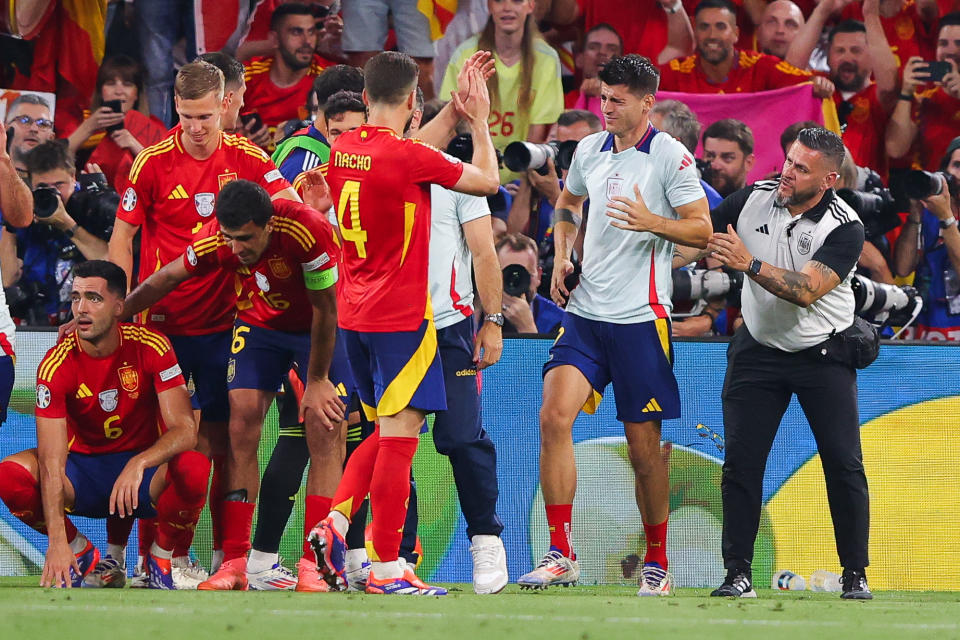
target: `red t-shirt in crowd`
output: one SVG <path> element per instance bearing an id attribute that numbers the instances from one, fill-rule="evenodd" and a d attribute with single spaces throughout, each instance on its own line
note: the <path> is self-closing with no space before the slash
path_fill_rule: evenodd
<path id="1" fill-rule="evenodd" d="M 89 157 L 88 162 L 99 165 L 111 185 L 121 192 L 127 187 L 126 180 L 134 156 L 128 149 L 118 146 L 109 135 L 104 135 Z M 156 143 L 163 139 L 167 133 L 166 127 L 157 119 L 143 114 L 135 110 L 129 110 L 124 116 L 124 126 L 142 146 L 147 147 Z"/>
<path id="2" fill-rule="evenodd" d="M 871 83 L 863 90 L 853 95 L 847 101 L 850 105 L 842 138 L 857 165 L 874 169 L 882 176 L 887 177 L 887 158 L 884 140 L 889 113 L 878 99 L 876 83 Z M 839 91 L 835 91 L 832 97 L 840 113 L 844 99 Z"/>
<path id="3" fill-rule="evenodd" d="M 257 112 L 266 126 L 273 127 L 290 119 L 302 119 L 307 115 L 306 110 L 307 97 L 315 78 L 327 67 L 334 64 L 318 55 L 314 54 L 312 63 L 301 80 L 288 87 L 277 87 L 270 78 L 270 69 L 274 61 L 273 57 L 254 57 L 245 67 L 246 91 L 244 97 L 244 112 Z"/>
<path id="4" fill-rule="evenodd" d="M 86 454 L 102 454 L 144 450 L 151 446 L 165 430 L 160 413 L 158 394 L 185 383 L 173 349 L 166 337 L 139 325 L 121 323 L 118 327 L 121 342 L 113 354 L 99 358 L 85 354 L 74 331 L 48 351 L 38 367 L 36 417 L 66 419 L 70 452 Z"/>
<path id="5" fill-rule="evenodd" d="M 183 263 L 188 272 L 195 274 L 215 273 L 222 270 L 235 274 L 237 297 L 237 318 L 245 323 L 272 330 L 302 333 L 309 332 L 313 313 L 304 279 L 304 272 L 332 270 L 335 279 L 339 260 L 339 249 L 333 228 L 323 215 L 307 205 L 279 198 L 273 205 L 272 229 L 268 246 L 255 265 L 243 265 L 223 239 L 218 222 L 214 220 L 207 223 L 197 239 L 187 249 L 183 257 Z"/>
<path id="6" fill-rule="evenodd" d="M 898 14 L 891 17 L 879 17 L 887 40 L 898 62 L 898 66 L 902 67 L 911 56 L 919 56 L 926 60 L 935 60 L 936 40 L 936 31 L 930 31 L 920 18 L 917 10 L 915 0 L 906 0 Z M 842 18 L 863 21 L 862 3 L 854 2 L 846 6 L 842 13 Z"/>
<path id="7" fill-rule="evenodd" d="M 139 277 L 141 281 L 170 261 L 178 259 L 213 215 L 215 198 L 223 186 L 235 179 L 246 179 L 261 185 L 271 196 L 290 186 L 264 151 L 245 138 L 221 132 L 219 145 L 211 156 L 204 160 L 198 160 L 185 151 L 180 140 L 179 131 L 174 130 L 167 138 L 141 152 L 130 170 L 129 185 L 122 194 L 116 217 L 131 224 L 141 226 L 141 252 Z M 186 281 L 144 313 L 145 324 L 171 335 L 201 335 L 230 329 L 233 325 L 235 293 L 232 280 L 217 272 Z"/>
<path id="8" fill-rule="evenodd" d="M 931 171 L 939 170 L 941 160 L 952 140 L 960 134 L 960 100 L 950 96 L 940 86 L 919 94 L 919 99 L 914 107 L 914 121 L 918 123 L 919 129 L 914 147 L 917 151 L 917 161 L 923 169 Z"/>
<path id="9" fill-rule="evenodd" d="M 699 63 L 699 53 L 684 58 L 673 60 L 660 67 L 661 75 L 659 90 L 693 93 L 722 93 L 755 92 L 781 88 L 809 81 L 811 77 L 811 72 L 803 70 L 773 56 L 752 51 L 734 51 L 735 61 L 725 82 L 717 84 L 711 83 L 703 72 Z"/>
<path id="10" fill-rule="evenodd" d="M 434 183 L 449 188 L 456 184 L 463 172 L 463 163 L 422 142 L 402 138 L 389 128 L 365 125 L 339 137 L 333 145 L 326 179 L 331 190 L 343 239 L 341 285 L 338 289 L 339 326 L 345 329 L 369 332 L 413 331 L 420 327 L 428 310 L 428 262 L 431 219 L 430 185 Z"/>

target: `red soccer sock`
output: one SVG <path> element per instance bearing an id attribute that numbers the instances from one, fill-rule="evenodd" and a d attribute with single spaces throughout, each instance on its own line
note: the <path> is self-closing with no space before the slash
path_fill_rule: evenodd
<path id="1" fill-rule="evenodd" d="M 195 527 L 183 530 L 177 537 L 174 542 L 173 557 L 181 557 L 189 555 L 191 546 L 195 535 Z M 200 511 L 206 503 L 210 479 L 210 472 L 212 464 L 212 460 L 200 454 L 207 462 L 201 463 L 198 459 L 195 463 L 206 467 L 206 476 L 203 480 L 203 498 L 200 505 Z"/>
<path id="2" fill-rule="evenodd" d="M 575 559 L 572 547 L 571 525 L 572 519 L 572 504 L 554 504 L 545 506 L 550 538 L 550 546 L 560 551 L 564 556 Z"/>
<path id="3" fill-rule="evenodd" d="M 150 518 L 148 519 L 142 519 L 138 520 L 138 554 L 142 557 L 148 555 L 151 547 L 156 537 L 156 526 L 157 522 L 156 518 Z"/>
<path id="4" fill-rule="evenodd" d="M 380 434 L 378 426 L 373 433 L 369 436 L 355 449 L 347 462 L 340 482 L 331 500 L 331 510 L 339 511 L 350 520 L 360 507 L 370 490 L 371 480 L 380 447 Z"/>
<path id="5" fill-rule="evenodd" d="M 130 517 L 124 518 L 120 518 L 114 515 L 107 518 L 106 524 L 107 540 L 108 544 L 126 547 L 135 519 Z"/>
<path id="6" fill-rule="evenodd" d="M 661 523 L 656 525 L 648 525 L 644 522 L 644 528 L 646 539 L 646 553 L 644 559 L 644 563 L 656 562 L 662 569 L 667 570 L 667 555 L 666 551 L 667 533 L 667 519 Z"/>
<path id="7" fill-rule="evenodd" d="M 314 495 L 306 495 L 305 500 L 304 535 L 303 553 L 306 554 L 310 553 L 312 549 L 310 544 L 307 540 L 308 535 L 314 526 L 327 516 L 331 509 L 332 500 L 330 497 Z"/>
<path id="8" fill-rule="evenodd" d="M 157 499 L 157 527 L 156 544 L 165 551 L 173 551 L 178 543 L 182 543 L 187 533 L 191 539 L 205 501 L 207 490 L 207 483 L 210 473 L 210 462 L 205 456 L 195 451 L 186 451 L 174 457 L 168 462 L 166 476 L 167 486 Z"/>
<path id="9" fill-rule="evenodd" d="M 370 505 L 372 517 L 372 542 L 375 561 L 388 562 L 397 560 L 402 537 L 410 489 L 409 479 L 412 462 L 419 441 L 417 437 L 381 437 L 370 489 Z"/>
<path id="10" fill-rule="evenodd" d="M 223 485 L 226 474 L 226 457 L 222 455 L 216 455 L 211 457 L 213 471 L 211 480 L 209 505 L 211 518 L 212 540 L 212 549 L 215 551 L 223 549 L 222 516 L 221 510 L 226 489 Z"/>
<path id="11" fill-rule="evenodd" d="M 41 493 L 39 483 L 26 468 L 13 461 L 0 462 L 0 499 L 6 505 L 13 515 L 30 527 L 43 534 L 48 534 L 44 516 Z M 64 517 L 67 541 L 71 541 L 77 536 L 77 530 L 69 518 Z"/>
<path id="12" fill-rule="evenodd" d="M 224 500 L 222 504 L 222 525 L 224 562 L 241 557 L 245 557 L 251 546 L 250 539 L 253 518 L 256 507 L 255 503 Z"/>

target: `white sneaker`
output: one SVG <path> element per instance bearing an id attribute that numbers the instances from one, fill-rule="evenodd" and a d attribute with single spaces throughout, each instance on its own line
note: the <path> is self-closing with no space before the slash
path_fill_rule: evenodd
<path id="1" fill-rule="evenodd" d="M 667 596 L 671 595 L 672 581 L 672 575 L 662 568 L 656 563 L 647 563 L 642 568 L 639 584 L 640 588 L 636 595 L 643 597 L 648 596 Z"/>
<path id="2" fill-rule="evenodd" d="M 196 590 L 198 585 L 208 579 L 209 575 L 199 563 L 192 562 L 188 556 L 174 557 L 171 562 L 173 582 L 177 590 Z"/>
<path id="3" fill-rule="evenodd" d="M 149 588 L 149 576 L 144 569 L 144 560 L 143 556 L 138 556 L 138 560 L 132 576 L 127 582 L 130 588 Z"/>
<path id="4" fill-rule="evenodd" d="M 544 556 L 537 568 L 518 579 L 517 583 L 524 589 L 545 589 L 552 585 L 567 586 L 576 585 L 580 576 L 580 569 L 577 561 L 563 555 L 555 549 L 551 549 Z"/>
<path id="5" fill-rule="evenodd" d="M 360 592 L 364 592 L 367 586 L 367 582 L 371 567 L 371 563 L 368 558 L 364 550 L 357 550 L 362 552 L 358 554 L 353 553 L 354 550 L 348 550 L 346 554 L 345 563 L 345 576 L 347 583 L 347 591 Z"/>
<path id="6" fill-rule="evenodd" d="M 498 536 L 490 535 L 476 535 L 471 538 L 470 550 L 473 558 L 473 587 L 476 594 L 496 594 L 503 590 L 509 580 L 505 551 L 502 541 Z"/>
<path id="7" fill-rule="evenodd" d="M 268 591 L 273 590 L 292 590 L 297 584 L 297 579 L 290 570 L 285 567 L 281 560 L 268 569 L 255 573 L 247 572 L 247 578 L 250 590 Z"/>

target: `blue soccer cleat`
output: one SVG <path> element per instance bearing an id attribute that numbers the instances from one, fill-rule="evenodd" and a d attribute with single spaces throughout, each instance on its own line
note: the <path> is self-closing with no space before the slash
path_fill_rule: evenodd
<path id="1" fill-rule="evenodd" d="M 80 572 L 78 574 L 71 566 L 70 570 L 71 586 L 75 588 L 81 588 L 85 577 L 94 571 L 100 560 L 100 554 L 97 548 L 87 539 L 87 544 L 83 550 L 75 555 Z"/>
<path id="2" fill-rule="evenodd" d="M 346 556 L 347 549 L 344 537 L 337 532 L 332 523 L 332 519 L 327 517 L 315 526 L 308 535 L 308 541 L 315 552 L 317 568 L 323 578 L 334 591 L 340 590 L 342 584 L 346 584 L 345 578 Z"/>
<path id="3" fill-rule="evenodd" d="M 172 564 L 171 559 L 161 558 L 148 554 L 145 558 L 144 562 L 149 579 L 148 588 L 152 589 L 169 590 L 176 590 L 173 578 Z"/>
<path id="4" fill-rule="evenodd" d="M 447 595 L 447 590 L 441 587 L 432 586 L 422 582 L 409 567 L 405 567 L 404 576 L 397 578 L 378 580 L 372 570 L 368 576 L 365 592 L 369 594 L 404 595 L 414 595 L 443 596 Z"/>

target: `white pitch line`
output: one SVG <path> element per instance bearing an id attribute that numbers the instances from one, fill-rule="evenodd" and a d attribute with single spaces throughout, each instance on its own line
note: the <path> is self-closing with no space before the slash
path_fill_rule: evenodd
<path id="1" fill-rule="evenodd" d="M 405 611 L 392 612 L 369 610 L 339 609 L 289 609 L 259 610 L 261 614 L 325 617 L 336 615 L 365 618 L 392 618 L 443 619 L 453 615 L 480 621 L 499 620 L 530 622 L 539 622 L 629 624 L 666 624 L 695 627 L 706 624 L 739 625 L 766 627 L 841 627 L 849 625 L 840 621 L 806 620 L 766 620 L 762 619 L 665 617 L 661 616 L 630 616 L 600 617 L 526 614 L 417 612 Z M 116 614 L 121 613 L 134 615 L 145 612 L 161 614 L 175 614 L 179 617 L 192 613 L 205 615 L 216 614 L 232 615 L 237 611 L 232 608 L 214 608 L 206 606 L 201 609 L 194 609 L 158 607 L 95 605 L 87 605 L 62 601 L 55 604 L 17 604 L 0 601 L 0 609 L 11 609 L 21 613 L 32 611 L 55 611 L 62 612 L 67 609 Z M 960 629 L 960 623 L 904 623 L 878 622 L 874 623 L 859 623 L 859 627 L 892 628 L 908 630 L 954 631 Z"/>

